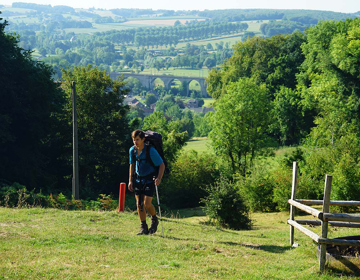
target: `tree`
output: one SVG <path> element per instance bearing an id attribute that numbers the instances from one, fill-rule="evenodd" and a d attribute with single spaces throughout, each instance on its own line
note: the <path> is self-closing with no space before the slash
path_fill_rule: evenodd
<path id="1" fill-rule="evenodd" d="M 0 20 L 0 89 L 0 181 L 10 183 L 15 182 L 35 188 L 41 188 L 51 184 L 58 184 L 56 175 L 61 167 L 54 168 L 54 164 L 58 162 L 58 157 L 61 152 L 58 134 L 62 127 L 62 122 L 56 118 L 62 111 L 64 103 L 64 97 L 57 84 L 51 78 L 53 72 L 51 68 L 43 63 L 32 59 L 31 52 L 18 47 L 19 37 L 4 32 L 7 23 Z"/>
<path id="2" fill-rule="evenodd" d="M 344 136 L 351 132 L 360 133 L 360 127 L 359 123 L 360 117 L 359 111 L 360 91 L 359 81 L 360 73 L 359 68 L 360 64 L 358 43 L 360 30 L 359 26 L 360 20 L 359 18 L 342 22 L 322 22 L 307 30 L 307 43 L 302 46 L 306 57 L 301 69 L 299 76 L 299 89 L 305 105 L 316 112 L 315 127 L 312 132 L 313 140 L 317 139 L 317 143 L 323 146 L 333 146 Z"/>
<path id="3" fill-rule="evenodd" d="M 316 148 L 306 159 L 306 164 L 304 171 L 314 182 L 312 187 L 321 186 L 316 180 L 314 169 L 325 173 L 332 174 L 338 179 L 334 182 L 333 191 L 334 195 L 337 199 L 354 200 L 359 200 L 359 188 L 357 183 L 359 176 L 360 153 L 359 149 L 360 121 L 360 73 L 359 69 L 360 63 L 359 53 L 360 27 L 360 19 L 356 18 L 338 22 L 330 21 L 320 23 L 306 31 L 307 41 L 302 47 L 305 57 L 298 78 L 299 82 L 298 89 L 301 94 L 303 104 L 314 112 L 315 117 L 314 124 L 307 142 Z"/>
<path id="4" fill-rule="evenodd" d="M 130 131 L 125 117 L 128 111 L 128 106 L 122 105 L 123 99 L 123 95 L 127 92 L 124 88 L 124 82 L 120 81 L 113 81 L 105 72 L 93 67 L 90 65 L 86 67 L 76 67 L 72 70 L 63 70 L 63 78 L 62 87 L 66 93 L 69 99 L 68 108 L 69 113 L 68 118 L 70 122 L 70 114 L 71 106 L 70 102 L 71 88 L 71 81 L 76 81 L 78 124 L 79 146 L 79 157 L 80 183 L 81 189 L 87 189 L 87 195 L 91 195 L 91 190 L 97 194 L 102 191 L 116 191 L 118 182 L 127 176 L 128 164 L 128 150 L 131 145 Z"/>
<path id="5" fill-rule="evenodd" d="M 130 89 L 132 95 L 140 95 L 144 88 L 140 81 L 137 78 L 129 77 L 125 79 L 126 87 L 126 88 Z"/>
<path id="6" fill-rule="evenodd" d="M 212 140 L 212 144 L 217 155 L 222 157 L 230 163 L 233 173 L 238 172 L 243 175 L 247 172 L 247 167 L 251 165 L 257 150 L 266 146 L 267 134 L 266 136 L 267 127 L 271 120 L 269 115 L 270 107 L 268 100 L 268 90 L 264 84 L 258 85 L 253 78 L 240 78 L 238 82 L 229 84 L 226 96 L 219 99 L 215 105 L 215 112 L 212 118 L 212 130 L 209 136 Z"/>
<path id="7" fill-rule="evenodd" d="M 296 85 L 296 76 L 299 67 L 304 60 L 304 56 L 302 55 L 300 46 L 304 41 L 304 36 L 298 32 L 288 36 L 279 35 L 265 39 L 258 37 L 252 38 L 244 42 L 240 42 L 234 46 L 234 54 L 222 65 L 220 70 L 212 69 L 206 81 L 208 86 L 207 90 L 212 97 L 217 98 L 226 93 L 227 83 L 235 82 L 241 77 L 254 78 L 257 84 L 266 83 L 271 93 L 270 97 L 273 98 L 273 94 L 282 86 L 295 89 Z"/>
<path id="8" fill-rule="evenodd" d="M 157 99 L 155 95 L 156 94 L 148 93 L 145 98 L 145 102 L 146 106 L 150 107 L 151 104 L 156 103 Z"/>
<path id="9" fill-rule="evenodd" d="M 285 145 L 290 145 L 295 143 L 298 144 L 301 138 L 307 136 L 308 131 L 302 129 L 307 126 L 304 123 L 306 119 L 302 116 L 301 101 L 301 97 L 299 93 L 295 91 L 285 87 L 281 87 L 279 91 L 275 93 L 275 98 L 272 103 L 272 110 L 274 118 L 274 123 L 270 125 L 274 134 L 279 135 L 280 144 Z"/>
<path id="10" fill-rule="evenodd" d="M 145 117 L 142 129 L 145 130 L 152 130 L 162 134 L 163 138 L 163 144 L 165 157 L 170 165 L 175 161 L 181 149 L 185 144 L 188 139 L 188 135 L 187 132 L 182 132 L 178 130 L 174 129 L 174 128 L 171 124 L 172 122 L 167 121 L 162 111 L 157 111 L 149 116 Z"/>
<path id="11" fill-rule="evenodd" d="M 208 136 L 212 128 L 211 125 L 211 120 L 213 112 L 208 112 L 203 116 L 199 114 L 195 114 L 193 118 L 194 127 L 195 131 L 194 132 L 194 136 L 203 137 Z"/>
<path id="12" fill-rule="evenodd" d="M 207 57 L 204 62 L 204 66 L 205 66 L 210 70 L 212 68 L 216 66 L 216 60 L 212 57 Z"/>

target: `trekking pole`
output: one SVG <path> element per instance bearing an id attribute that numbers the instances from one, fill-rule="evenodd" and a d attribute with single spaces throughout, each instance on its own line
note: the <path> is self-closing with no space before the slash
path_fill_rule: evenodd
<path id="1" fill-rule="evenodd" d="M 161 211 L 159 198 L 158 189 L 157 185 L 155 184 L 156 193 L 157 197 L 158 206 L 159 210 L 160 222 L 161 222 L 162 234 L 164 238 L 163 224 L 162 223 Z"/>

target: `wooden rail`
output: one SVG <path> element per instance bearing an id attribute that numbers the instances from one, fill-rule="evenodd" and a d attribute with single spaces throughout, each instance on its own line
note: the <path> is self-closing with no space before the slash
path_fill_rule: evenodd
<path id="1" fill-rule="evenodd" d="M 360 202 L 358 201 L 338 201 L 330 200 L 330 201 L 329 205 L 344 206 L 360 206 Z M 302 204 L 309 205 L 323 205 L 323 200 L 319 200 L 303 199 L 296 199 L 296 201 Z"/>
<path id="2" fill-rule="evenodd" d="M 356 228 L 360 228 L 360 223 L 356 224 L 358 223 L 342 222 L 337 222 L 329 221 L 329 225 L 336 227 L 341 227 Z M 295 221 L 299 224 L 311 225 L 315 226 L 319 226 L 321 225 L 321 221 L 319 220 L 306 220 L 296 219 Z"/>
<path id="3" fill-rule="evenodd" d="M 319 242 L 320 237 L 316 234 L 310 230 L 302 226 L 298 223 L 295 221 L 289 219 L 287 222 L 292 226 L 296 228 L 311 238 L 316 242 Z"/>
<path id="4" fill-rule="evenodd" d="M 330 200 L 332 177 L 331 175 L 326 175 L 325 179 L 324 196 L 323 200 L 300 199 L 296 199 L 297 177 L 297 171 L 298 167 L 297 162 L 293 162 L 293 173 L 292 188 L 291 199 L 287 200 L 290 205 L 290 218 L 287 222 L 290 226 L 290 245 L 294 245 L 294 230 L 295 228 L 309 237 L 320 245 L 319 270 L 322 271 L 325 269 L 326 255 L 326 244 L 339 245 L 360 246 L 360 240 L 334 239 L 328 239 L 328 226 L 346 227 L 353 228 L 360 228 L 360 215 L 341 213 L 329 213 L 330 205 L 345 206 L 360 206 L 360 201 L 338 201 Z M 295 207 L 319 219 L 320 220 L 295 220 L 294 213 Z M 304 224 L 321 226 L 321 236 L 320 236 L 301 225 Z M 322 211 L 313 208 L 307 205 L 322 205 Z"/>
<path id="5" fill-rule="evenodd" d="M 295 200 L 289 199 L 288 202 L 289 204 L 294 206 L 301 210 L 302 210 L 312 215 L 317 218 L 322 219 L 323 217 L 323 213 L 320 211 L 311 207 L 304 205 L 300 203 Z"/>

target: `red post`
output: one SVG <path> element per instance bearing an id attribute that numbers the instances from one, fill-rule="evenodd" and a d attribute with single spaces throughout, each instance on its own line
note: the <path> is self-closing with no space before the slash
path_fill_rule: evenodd
<path id="1" fill-rule="evenodd" d="M 119 207 L 118 212 L 122 211 L 123 212 L 124 212 L 125 200 L 125 196 L 126 184 L 124 183 L 120 183 L 119 200 Z"/>

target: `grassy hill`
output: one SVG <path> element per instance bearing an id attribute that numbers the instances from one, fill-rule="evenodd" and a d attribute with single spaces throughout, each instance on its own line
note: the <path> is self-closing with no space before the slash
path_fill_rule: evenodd
<path id="1" fill-rule="evenodd" d="M 318 261 L 316 255 L 316 244 L 296 230 L 295 240 L 300 246 L 296 248 L 289 247 L 289 227 L 286 223 L 289 213 L 252 214 L 253 230 L 237 231 L 216 228 L 205 224 L 206 218 L 199 209 L 177 213 L 164 219 L 163 224 L 165 238 L 161 234 L 161 225 L 158 232 L 152 236 L 136 236 L 139 226 L 138 216 L 131 212 L 119 213 L 114 211 L 104 212 L 82 211 L 68 211 L 36 208 L 24 209 L 0 208 L 0 260 L 0 279 L 215 279 L 336 279 L 340 276 L 344 279 L 353 279 L 354 274 L 347 271 L 336 263 L 331 264 L 324 275 L 318 274 Z M 354 234 L 356 230 L 340 229 L 336 231 L 330 230 L 330 236 L 345 236 Z"/>

